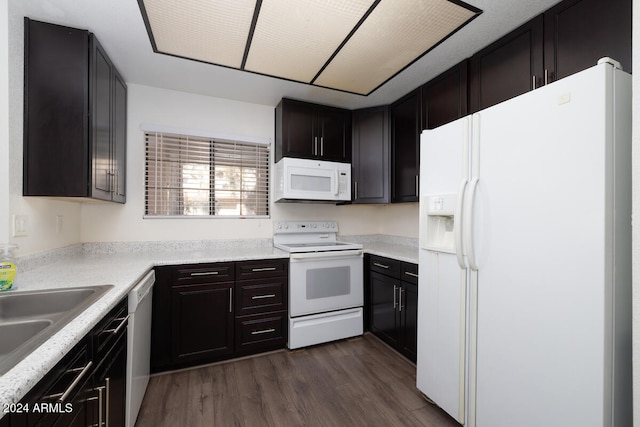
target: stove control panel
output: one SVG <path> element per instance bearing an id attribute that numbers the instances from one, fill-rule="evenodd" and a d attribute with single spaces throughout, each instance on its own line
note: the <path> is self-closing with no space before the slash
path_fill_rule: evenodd
<path id="1" fill-rule="evenodd" d="M 338 233 L 338 225 L 336 221 L 279 221 L 274 223 L 274 234 L 297 233 L 320 233 L 325 232 Z"/>

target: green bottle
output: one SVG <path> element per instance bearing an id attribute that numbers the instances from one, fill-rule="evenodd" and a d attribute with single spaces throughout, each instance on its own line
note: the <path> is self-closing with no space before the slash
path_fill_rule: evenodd
<path id="1" fill-rule="evenodd" d="M 10 290 L 14 285 L 16 274 L 16 264 L 12 257 L 11 251 L 17 249 L 17 245 L 5 244 L 0 244 L 0 291 Z"/>

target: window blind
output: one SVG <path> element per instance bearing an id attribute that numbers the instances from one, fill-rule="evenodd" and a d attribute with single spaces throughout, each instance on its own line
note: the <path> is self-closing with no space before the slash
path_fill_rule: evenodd
<path id="1" fill-rule="evenodd" d="M 182 216 L 252 217 L 269 216 L 269 145 L 154 132 L 146 132 L 145 137 L 146 166 L 145 171 L 145 215 L 153 217 Z"/>

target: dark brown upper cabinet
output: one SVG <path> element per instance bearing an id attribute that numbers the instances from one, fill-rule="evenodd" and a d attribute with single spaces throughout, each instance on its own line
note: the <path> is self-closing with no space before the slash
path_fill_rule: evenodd
<path id="1" fill-rule="evenodd" d="M 126 146 L 126 122 L 127 88 L 124 81 L 93 34 L 87 31 L 25 19 L 24 134 L 24 165 L 23 195 L 28 196 L 40 196 L 101 199 L 106 201 L 125 202 Z"/>
<path id="2" fill-rule="evenodd" d="M 626 72 L 632 72 L 631 51 L 632 25 L 631 21 L 632 11 L 632 0 L 626 0 L 568 0 L 560 3 L 547 11 L 544 15 L 544 47 L 545 73 L 548 82 L 554 81 L 595 65 L 600 58 L 608 56 L 620 62 Z"/>
<path id="3" fill-rule="evenodd" d="M 543 16 L 540 15 L 474 55 L 470 60 L 470 69 L 469 106 L 470 112 L 475 112 L 491 106 L 534 89 L 544 83 L 543 76 Z"/>
<path id="4" fill-rule="evenodd" d="M 391 143 L 392 165 L 391 184 L 392 188 L 391 199 L 393 203 L 418 201 L 419 165 L 419 144 L 421 129 L 421 89 L 418 88 L 392 104 L 390 108 L 391 128 Z"/>
<path id="5" fill-rule="evenodd" d="M 422 91 L 422 129 L 432 129 L 462 117 L 468 114 L 468 61 L 466 60 L 446 71 L 423 86 Z"/>
<path id="6" fill-rule="evenodd" d="M 381 106 L 353 111 L 352 115 L 353 121 L 353 132 L 352 187 L 353 203 L 357 204 L 372 203 L 390 203 L 390 144 L 389 121 L 389 106 Z"/>
<path id="7" fill-rule="evenodd" d="M 275 162 L 284 157 L 292 157 L 344 162 L 351 162 L 351 112 L 347 110 L 284 98 L 275 108 Z"/>

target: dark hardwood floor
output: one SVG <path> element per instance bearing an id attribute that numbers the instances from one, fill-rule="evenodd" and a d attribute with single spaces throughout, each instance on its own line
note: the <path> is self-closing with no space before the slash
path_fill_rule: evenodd
<path id="1" fill-rule="evenodd" d="M 415 367 L 372 335 L 366 334 L 361 337 L 294 351 L 282 351 L 155 376 L 151 378 L 135 427 L 158 426 L 403 426 L 460 427 L 457 423 L 442 411 L 427 402 L 415 386 Z"/>

